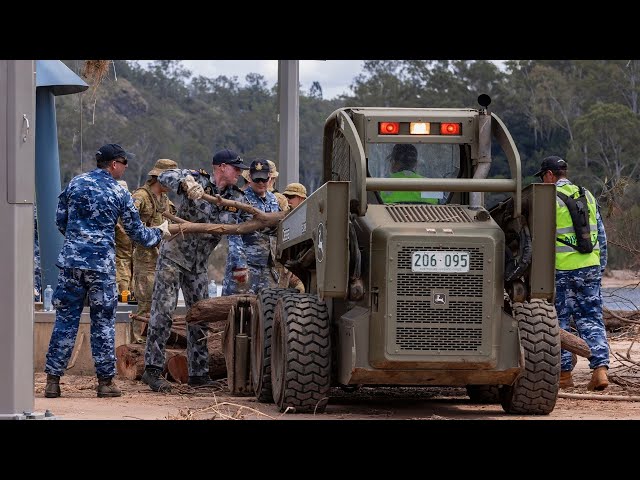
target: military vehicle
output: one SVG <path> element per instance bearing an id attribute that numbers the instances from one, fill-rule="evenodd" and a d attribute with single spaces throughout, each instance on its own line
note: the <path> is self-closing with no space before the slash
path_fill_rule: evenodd
<path id="1" fill-rule="evenodd" d="M 322 413 L 334 387 L 389 386 L 464 386 L 472 401 L 500 403 L 506 413 L 549 414 L 555 407 L 559 386 L 561 340 L 554 301 L 555 186 L 536 183 L 522 190 L 520 157 L 510 133 L 498 116 L 488 111 L 489 96 L 478 96 L 479 108 L 339 108 L 325 121 L 323 146 L 324 184 L 278 223 L 277 258 L 305 282 L 306 293 L 283 289 L 263 289 L 257 296 L 257 312 L 247 310 L 243 326 L 244 350 L 250 349 L 250 373 L 240 374 L 261 402 L 274 401 L 282 411 Z M 509 165 L 510 178 L 488 178 L 494 157 Z M 493 208 L 486 209 L 485 195 L 503 195 Z M 402 152 L 404 165 L 394 165 Z"/>

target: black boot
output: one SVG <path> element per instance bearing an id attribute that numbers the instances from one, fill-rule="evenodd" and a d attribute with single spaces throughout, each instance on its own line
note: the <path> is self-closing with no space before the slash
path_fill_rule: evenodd
<path id="1" fill-rule="evenodd" d="M 158 392 L 167 392 L 172 390 L 172 384 L 162 376 L 162 370 L 159 368 L 150 366 L 146 366 L 143 374 L 141 380 L 145 383 L 150 386 L 151 390 Z"/>
<path id="2" fill-rule="evenodd" d="M 112 378 L 114 377 L 98 377 L 97 397 L 120 397 L 122 394 L 121 390 L 113 383 Z"/>
<path id="3" fill-rule="evenodd" d="M 203 375 L 201 376 L 189 376 L 188 383 L 189 386 L 193 386 L 198 387 L 202 386 L 205 387 L 210 387 L 217 386 L 218 382 L 211 380 L 208 375 Z"/>
<path id="4" fill-rule="evenodd" d="M 47 374 L 47 380 L 45 390 L 45 397 L 50 398 L 56 398 L 61 396 L 61 392 L 59 384 L 60 376 L 57 375 Z"/>

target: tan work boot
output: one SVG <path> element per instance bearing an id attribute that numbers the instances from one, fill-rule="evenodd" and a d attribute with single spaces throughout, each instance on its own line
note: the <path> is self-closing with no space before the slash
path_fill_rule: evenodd
<path id="1" fill-rule="evenodd" d="M 605 389 L 609 385 L 607 374 L 607 366 L 601 366 L 594 369 L 591 380 L 587 386 L 587 389 L 591 391 L 600 391 Z"/>
<path id="2" fill-rule="evenodd" d="M 56 398 L 61 396 L 61 392 L 59 384 L 60 376 L 49 374 L 47 374 L 47 380 L 45 390 L 45 397 L 50 398 Z"/>
<path id="3" fill-rule="evenodd" d="M 118 397 L 122 395 L 121 391 L 113 382 L 111 377 L 103 377 L 105 378 L 98 377 L 97 397 Z"/>
<path id="4" fill-rule="evenodd" d="M 564 388 L 573 387 L 574 385 L 572 378 L 572 372 L 570 371 L 561 371 L 559 385 L 561 389 Z"/>

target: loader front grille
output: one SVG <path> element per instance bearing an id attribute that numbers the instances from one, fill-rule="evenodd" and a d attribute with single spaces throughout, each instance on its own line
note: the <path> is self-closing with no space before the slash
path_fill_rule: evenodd
<path id="1" fill-rule="evenodd" d="M 484 322 L 490 307 L 490 296 L 484 296 L 485 276 L 489 274 L 485 268 L 485 255 L 488 245 L 469 246 L 461 247 L 453 245 L 426 245 L 401 245 L 394 256 L 396 276 L 395 306 L 395 349 L 401 353 L 457 352 L 463 354 L 480 354 L 483 341 Z M 468 251 L 470 255 L 470 271 L 465 273 L 428 273 L 411 271 L 411 257 L 413 252 L 421 250 L 458 251 Z M 446 299 L 446 304 L 436 304 L 433 297 L 437 294 Z"/>

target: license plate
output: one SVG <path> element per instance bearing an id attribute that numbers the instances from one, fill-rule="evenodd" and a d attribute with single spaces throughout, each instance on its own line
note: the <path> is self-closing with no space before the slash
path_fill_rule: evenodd
<path id="1" fill-rule="evenodd" d="M 417 251 L 412 253 L 412 272 L 419 272 L 450 273 L 452 272 L 459 273 L 469 272 L 470 258 L 469 252 L 457 251 Z"/>

